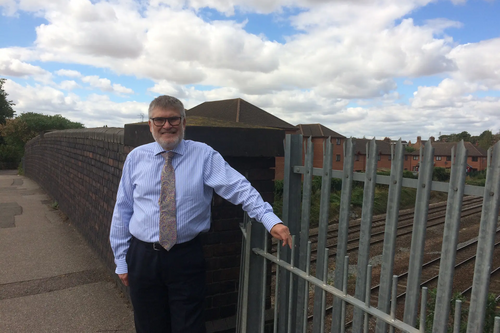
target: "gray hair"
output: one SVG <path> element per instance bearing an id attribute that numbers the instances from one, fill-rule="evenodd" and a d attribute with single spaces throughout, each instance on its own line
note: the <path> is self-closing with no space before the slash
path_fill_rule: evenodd
<path id="1" fill-rule="evenodd" d="M 185 118 L 186 116 L 184 107 L 182 102 L 178 99 L 174 97 L 165 95 L 164 95 L 156 97 L 151 103 L 150 102 L 148 113 L 149 117 L 151 117 L 153 110 L 157 108 L 160 109 L 164 110 L 173 109 L 179 112 L 181 116 L 181 117 Z"/>

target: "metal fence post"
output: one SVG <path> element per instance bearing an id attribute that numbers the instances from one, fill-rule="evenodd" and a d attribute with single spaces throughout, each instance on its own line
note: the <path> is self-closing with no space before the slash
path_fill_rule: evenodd
<path id="1" fill-rule="evenodd" d="M 266 260 L 265 258 L 254 253 L 251 249 L 258 248 L 260 249 L 265 248 L 265 244 L 266 238 L 264 234 L 268 232 L 262 224 L 252 220 L 250 223 L 251 232 L 250 233 L 251 237 L 246 248 L 247 253 L 247 257 L 249 261 L 248 266 L 247 276 L 246 276 L 248 288 L 247 296 L 248 304 L 246 317 L 247 321 L 246 332 L 251 333 L 262 333 L 260 324 L 263 320 L 262 316 L 265 314 L 262 311 L 263 298 L 265 297 L 264 288 L 266 284 L 266 277 L 264 267 Z"/>
<path id="2" fill-rule="evenodd" d="M 420 284 L 422 268 L 422 264 L 424 253 L 429 201 L 433 174 L 434 154 L 434 149 L 431 145 L 431 139 L 425 144 L 424 155 L 424 159 L 421 163 L 421 167 L 419 171 L 418 184 L 414 214 L 414 219 L 410 255 L 405 303 L 404 317 L 403 321 L 413 326 L 416 324 L 420 291 Z"/>
<path id="3" fill-rule="evenodd" d="M 344 145 L 344 155 L 343 174 L 341 196 L 339 219 L 338 225 L 337 248 L 335 268 L 334 286 L 338 289 L 342 289 L 344 272 L 343 271 L 345 258 L 347 254 L 347 243 L 350 213 L 350 208 L 352 189 L 354 154 L 354 143 L 352 138 L 349 138 Z M 338 298 L 334 298 L 333 302 L 331 331 L 334 333 L 340 332 L 341 324 L 341 320 L 346 320 L 341 315 L 342 300 Z"/>
<path id="4" fill-rule="evenodd" d="M 367 145 L 366 150 L 367 154 L 363 201 L 361 220 L 360 236 L 357 265 L 357 272 L 355 292 L 355 298 L 362 300 L 366 298 L 367 293 L 371 294 L 371 285 L 368 287 L 366 282 L 369 277 L 371 282 L 371 276 L 366 275 L 368 274 L 367 268 L 369 264 L 369 258 L 371 230 L 373 215 L 373 206 L 376 186 L 377 156 L 377 147 L 376 140 L 372 139 Z M 353 320 L 353 332 L 361 332 L 364 318 L 363 310 L 354 307 Z"/>
<path id="5" fill-rule="evenodd" d="M 297 244 L 296 246 L 299 253 L 298 268 L 305 272 L 309 265 L 307 252 L 308 248 L 309 238 L 310 219 L 311 197 L 313 172 L 314 150 L 313 148 L 312 137 L 309 137 L 307 141 L 307 147 L 305 155 L 305 171 L 303 185 L 302 210 L 300 232 L 296 239 L 297 239 Z M 304 308 L 309 298 L 309 292 L 305 289 L 306 281 L 299 278 L 296 284 L 297 288 L 297 300 L 296 304 L 295 321 L 295 327 L 298 328 L 302 327 L 305 315 Z"/>
<path id="6" fill-rule="evenodd" d="M 326 241 L 328 229 L 329 215 L 330 199 L 331 187 L 333 147 L 331 142 L 331 138 L 328 138 L 324 147 L 324 152 L 322 174 L 322 178 L 320 210 L 320 214 L 318 232 L 317 255 L 316 266 L 316 277 L 319 279 L 323 279 L 325 272 L 325 265 L 328 261 L 328 256 L 325 255 Z M 324 317 L 324 313 L 322 313 L 323 301 L 321 288 L 317 287 L 315 288 L 314 305 L 313 332 L 319 332 L 322 324 L 322 318 Z"/>
<path id="7" fill-rule="evenodd" d="M 243 223 L 240 223 L 240 228 L 242 232 L 242 237 L 241 252 L 240 263 L 239 282 L 237 315 L 236 322 L 236 331 L 239 333 L 246 333 L 248 308 L 248 279 L 250 247 L 250 240 L 251 234 L 250 219 L 246 212 L 243 219 Z"/>
<path id="8" fill-rule="evenodd" d="M 380 285 L 378 299 L 378 308 L 388 314 L 390 305 L 391 285 L 393 272 L 395 249 L 399 211 L 400 197 L 401 193 L 404 156 L 404 149 L 400 139 L 397 143 L 395 151 L 395 157 L 391 166 L 391 170 L 387 209 L 386 225 L 385 229 L 383 251 L 382 255 L 383 259 L 380 277 Z M 387 323 L 378 318 L 376 330 L 377 333 L 385 333 L 387 330 Z"/>
<path id="9" fill-rule="evenodd" d="M 465 169 L 467 165 L 467 151 L 462 140 L 457 146 L 456 156 L 453 162 L 451 170 L 445 223 L 444 229 L 438 282 L 435 306 L 435 313 L 433 325 L 433 332 L 442 333 L 447 332 L 448 318 L 450 307 L 450 300 L 452 296 L 453 278 L 455 266 L 456 252 L 461 216 L 465 179 Z M 453 148 L 452 155 L 455 152 Z"/>
<path id="10" fill-rule="evenodd" d="M 481 258 L 481 260 L 476 260 L 475 265 L 473 282 L 467 329 L 467 333 L 480 332 L 483 330 L 486 308 L 491 267 L 496 229 L 498 221 L 498 215 L 500 203 L 500 141 L 493 147 L 488 150 L 488 163 L 486 181 L 484 192 L 483 203 L 477 249 L 477 258 Z M 492 158 L 489 157 L 492 153 Z"/>
<path id="11" fill-rule="evenodd" d="M 283 191 L 283 210 L 282 215 L 283 221 L 289 228 L 292 235 L 300 235 L 300 213 L 301 191 L 301 174 L 295 173 L 294 166 L 302 166 L 302 151 L 303 139 L 302 135 L 295 134 L 293 135 L 287 134 L 285 141 L 285 161 Z M 275 306 L 280 305 L 279 310 L 279 333 L 287 333 L 288 313 L 287 304 L 296 298 L 296 294 L 289 296 L 290 279 L 284 268 L 279 267 L 281 279 L 279 287 L 279 295 L 275 295 Z M 282 249 L 281 258 L 283 261 L 290 262 L 291 256 L 291 250 L 287 247 Z M 298 253 L 296 253 L 297 258 L 293 258 L 298 262 Z"/>

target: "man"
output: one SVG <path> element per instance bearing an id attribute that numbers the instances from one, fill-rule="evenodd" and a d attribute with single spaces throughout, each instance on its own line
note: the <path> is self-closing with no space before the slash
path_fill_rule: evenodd
<path id="1" fill-rule="evenodd" d="M 110 231 L 110 242 L 115 256 L 116 272 L 124 285 L 129 286 L 137 332 L 205 332 L 205 325 L 203 316 L 205 292 L 205 266 L 199 234 L 210 229 L 210 208 L 213 191 L 234 204 L 241 204 L 251 217 L 263 223 L 272 236 L 291 246 L 291 237 L 288 229 L 272 211 L 271 207 L 249 183 L 245 178 L 226 163 L 220 154 L 205 144 L 183 139 L 186 125 L 185 111 L 182 103 L 174 97 L 160 96 L 153 100 L 149 107 L 149 126 L 155 142 L 138 147 L 129 153 L 124 165 Z"/>

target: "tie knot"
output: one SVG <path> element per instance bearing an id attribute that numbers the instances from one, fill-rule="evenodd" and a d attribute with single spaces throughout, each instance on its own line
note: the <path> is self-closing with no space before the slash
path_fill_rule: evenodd
<path id="1" fill-rule="evenodd" d="M 163 152 L 162 155 L 165 159 L 166 161 L 171 163 L 173 156 L 174 158 L 175 153 L 173 151 L 169 151 L 167 152 Z"/>

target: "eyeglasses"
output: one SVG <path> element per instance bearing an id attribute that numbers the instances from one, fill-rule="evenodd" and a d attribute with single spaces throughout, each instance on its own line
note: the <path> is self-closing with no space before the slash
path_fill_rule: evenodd
<path id="1" fill-rule="evenodd" d="M 176 126 L 180 125 L 182 119 L 183 118 L 179 116 L 177 117 L 170 117 L 166 118 L 164 117 L 160 117 L 150 118 L 150 120 L 152 120 L 154 125 L 159 127 L 164 126 L 167 121 L 172 126 Z"/>

